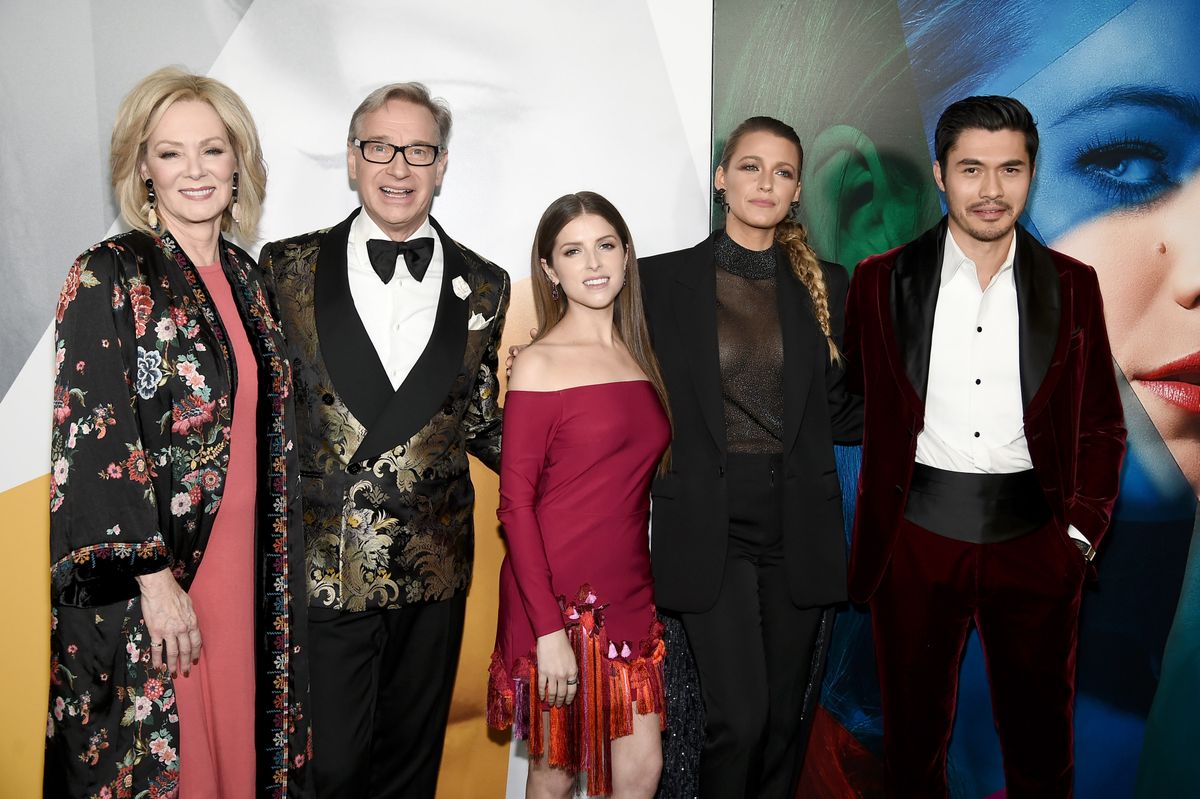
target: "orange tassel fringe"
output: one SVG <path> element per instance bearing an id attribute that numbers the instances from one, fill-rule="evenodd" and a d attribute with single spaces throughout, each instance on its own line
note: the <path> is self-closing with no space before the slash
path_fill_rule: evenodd
<path id="1" fill-rule="evenodd" d="M 666 649 L 662 637 L 662 626 L 656 619 L 635 658 L 628 641 L 619 646 L 608 640 L 603 621 L 603 609 L 588 585 L 583 585 L 575 602 L 568 603 L 560 596 L 568 634 L 579 670 L 579 687 L 572 705 L 549 708 L 549 753 L 545 753 L 544 707 L 537 695 L 537 668 L 534 653 L 517 659 L 510 676 L 497 651 L 493 653 L 489 674 L 487 722 L 494 729 L 512 728 L 514 737 L 527 740 L 531 759 L 548 756 L 550 765 L 576 772 L 586 772 L 588 795 L 610 795 L 612 790 L 611 765 L 611 740 L 633 733 L 634 714 L 659 713 L 660 729 L 666 729 L 663 665 Z"/>

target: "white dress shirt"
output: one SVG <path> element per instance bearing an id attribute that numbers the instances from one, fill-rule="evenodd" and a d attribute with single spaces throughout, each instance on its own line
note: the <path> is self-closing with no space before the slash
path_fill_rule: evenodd
<path id="1" fill-rule="evenodd" d="M 1019 319 L 1014 276 L 1015 234 L 1005 259 L 985 290 L 980 288 L 976 263 L 965 255 L 947 230 L 938 297 L 935 310 L 925 407 L 925 425 L 917 440 L 916 462 L 944 470 L 974 473 L 1008 473 L 1032 469 L 1024 428 L 1019 359 Z"/>
<path id="2" fill-rule="evenodd" d="M 1033 468 L 1024 429 L 1020 373 L 1019 318 L 1014 269 L 1016 235 L 1000 268 L 985 289 L 980 287 L 977 265 L 964 253 L 947 230 L 938 296 L 935 311 L 926 396 L 924 427 L 917 439 L 915 462 L 943 470 L 972 473 L 1011 473 Z M 1087 541 L 1072 525 L 1067 532 L 1074 538 Z"/>
<path id="3" fill-rule="evenodd" d="M 428 344 L 433 328 L 440 297 L 444 265 L 442 246 L 428 219 L 410 238 L 432 237 L 434 243 L 431 261 L 422 281 L 415 280 L 410 273 L 402 255 L 398 256 L 395 272 L 390 282 L 385 285 L 372 266 L 367 252 L 367 242 L 371 239 L 389 239 L 363 209 L 351 224 L 347 247 L 347 263 L 350 292 L 356 309 L 395 390 L 401 385 Z"/>

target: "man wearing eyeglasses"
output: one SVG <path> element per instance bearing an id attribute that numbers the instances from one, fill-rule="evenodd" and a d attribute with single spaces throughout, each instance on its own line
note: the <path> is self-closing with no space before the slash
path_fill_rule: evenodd
<path id="1" fill-rule="evenodd" d="M 312 708 L 288 711 L 310 714 L 313 724 L 313 766 L 318 797 L 433 797 L 460 645 L 473 553 L 473 492 L 466 455 L 473 454 L 494 471 L 499 465 L 501 422 L 496 374 L 497 353 L 510 286 L 506 272 L 451 239 L 428 213 L 445 171 L 452 114 L 418 82 L 383 86 L 365 98 L 351 118 L 347 149 L 348 173 L 362 204 L 336 227 L 265 245 L 259 261 L 274 278 L 293 367 L 306 541 Z"/>

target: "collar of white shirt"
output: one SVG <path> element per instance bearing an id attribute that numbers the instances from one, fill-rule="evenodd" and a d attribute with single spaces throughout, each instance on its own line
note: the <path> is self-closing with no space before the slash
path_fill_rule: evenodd
<path id="1" fill-rule="evenodd" d="M 348 269 L 361 270 L 374 273 L 367 250 L 367 242 L 372 239 L 388 240 L 389 236 L 377 225 L 364 208 L 353 221 L 349 234 L 349 246 L 355 257 L 349 259 Z M 407 240 L 425 237 L 433 238 L 436 246 L 437 240 L 428 216 L 422 224 Z M 401 270 L 397 270 L 397 277 L 404 279 L 410 276 L 406 266 Z"/>
<path id="2" fill-rule="evenodd" d="M 940 287 L 946 286 L 962 268 L 968 268 L 974 277 L 977 272 L 977 266 L 973 260 L 964 253 L 955 240 L 953 235 L 948 227 L 946 237 L 940 282 Z M 1016 236 L 1014 231 L 1006 257 L 1000 268 L 997 272 L 997 276 L 1012 268 L 1015 260 L 1015 252 Z"/>

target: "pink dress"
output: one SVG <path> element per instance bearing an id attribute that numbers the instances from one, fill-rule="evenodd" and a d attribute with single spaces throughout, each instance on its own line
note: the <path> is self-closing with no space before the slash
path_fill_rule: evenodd
<path id="1" fill-rule="evenodd" d="M 221 504 L 198 572 L 188 592 L 195 610 L 202 639 L 202 653 L 186 678 L 181 674 L 174 680 L 180 727 L 180 799 L 253 799 L 255 792 L 254 698 L 255 694 L 254 611 L 254 550 L 256 493 L 257 359 L 248 339 L 228 283 L 219 264 L 197 268 L 226 331 L 237 368 L 228 472 Z"/>
<path id="2" fill-rule="evenodd" d="M 587 771 L 589 795 L 611 793 L 610 741 L 632 732 L 633 713 L 658 713 L 665 726 L 662 674 L 663 644 L 654 606 L 648 535 L 649 485 L 671 433 L 657 394 L 649 382 L 643 380 L 589 385 L 549 392 L 508 391 L 505 403 L 501 456 L 499 513 L 510 549 L 501 569 L 497 639 L 490 672 L 488 723 L 498 730 L 512 725 L 514 737 L 528 739 L 530 757 L 541 757 L 544 748 L 543 707 L 537 696 L 536 637 L 566 628 L 579 670 L 577 697 L 570 706 L 550 709 L 549 763 L 575 771 Z"/>

